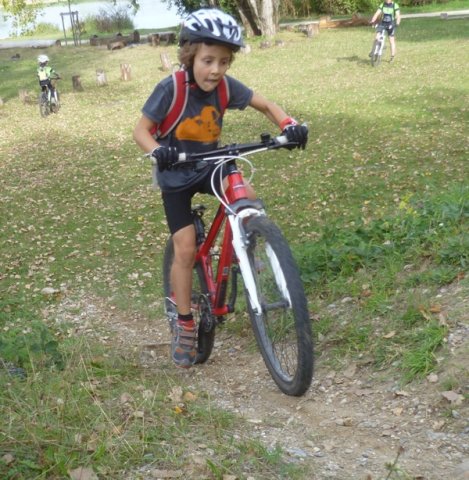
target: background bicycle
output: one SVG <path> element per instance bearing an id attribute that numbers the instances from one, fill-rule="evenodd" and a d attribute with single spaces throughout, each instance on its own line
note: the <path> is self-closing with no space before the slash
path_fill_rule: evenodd
<path id="1" fill-rule="evenodd" d="M 194 268 L 192 295 L 192 309 L 198 325 L 197 354 L 196 363 L 205 362 L 210 356 L 214 343 L 216 325 L 224 321 L 225 315 L 234 311 L 238 292 L 238 276 L 242 277 L 246 301 L 246 306 L 257 343 L 269 372 L 280 389 L 288 395 L 303 395 L 311 384 L 313 372 L 313 351 L 311 325 L 306 299 L 298 270 L 287 242 L 279 229 L 267 216 L 261 200 L 248 200 L 236 161 L 241 161 L 252 165 L 245 156 L 264 151 L 283 147 L 291 148 L 296 145 L 288 144 L 285 136 L 272 139 L 268 135 L 262 137 L 261 142 L 223 147 L 208 153 L 191 155 L 181 154 L 180 159 L 172 168 L 188 166 L 188 162 L 215 162 L 217 166 L 212 173 L 212 186 L 223 180 L 221 171 L 227 171 L 228 187 L 225 194 L 217 195 L 220 205 L 207 232 L 203 219 L 205 207 L 200 205 L 193 208 L 193 214 L 197 244 L 197 251 Z M 173 241 L 169 239 L 164 255 L 163 276 L 166 312 L 171 327 L 178 316 L 171 287 L 170 274 L 174 256 Z"/>
<path id="2" fill-rule="evenodd" d="M 56 87 L 57 81 L 62 77 L 56 76 L 47 81 L 39 82 L 42 90 L 39 96 L 39 108 L 41 116 L 44 117 L 48 116 L 51 113 L 56 113 L 59 111 L 60 107 L 59 93 Z"/>
<path id="3" fill-rule="evenodd" d="M 371 63 L 372 66 L 377 66 L 380 64 L 385 48 L 385 29 L 376 24 L 373 28 L 377 29 L 375 40 L 374 40 L 370 55 Z"/>

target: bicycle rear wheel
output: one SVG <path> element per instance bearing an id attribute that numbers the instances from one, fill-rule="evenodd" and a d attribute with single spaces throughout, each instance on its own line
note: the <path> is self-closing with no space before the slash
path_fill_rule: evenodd
<path id="1" fill-rule="evenodd" d="M 215 319 L 212 314 L 205 278 L 201 265 L 196 263 L 193 270 L 191 303 L 195 322 L 196 320 L 198 326 L 197 343 L 197 354 L 195 363 L 203 363 L 207 361 L 211 354 L 213 348 L 215 337 Z M 177 318 L 177 311 L 173 293 L 171 288 L 170 277 L 171 268 L 174 260 L 174 247 L 171 237 L 167 243 L 164 256 L 163 267 L 163 280 L 165 300 L 165 307 L 171 330 L 173 323 Z"/>
<path id="2" fill-rule="evenodd" d="M 261 304 L 262 312 L 257 314 L 252 307 L 246 290 L 248 309 L 256 339 L 267 368 L 280 390 L 289 395 L 299 396 L 305 393 L 311 384 L 313 373 L 313 347 L 311 325 L 307 307 L 307 303 L 299 273 L 287 242 L 278 228 L 267 217 L 253 217 L 247 221 L 245 229 L 249 240 L 248 253 L 251 270 L 256 284 L 258 297 Z"/>
<path id="3" fill-rule="evenodd" d="M 50 111 L 48 100 L 46 92 L 42 92 L 39 96 L 39 107 L 40 113 L 42 117 L 46 117 L 49 115 Z"/>

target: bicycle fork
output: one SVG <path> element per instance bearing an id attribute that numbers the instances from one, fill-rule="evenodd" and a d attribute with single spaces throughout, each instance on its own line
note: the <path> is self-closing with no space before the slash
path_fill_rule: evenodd
<path id="1" fill-rule="evenodd" d="M 255 209 L 247 208 L 235 215 L 228 216 L 233 235 L 233 247 L 239 262 L 239 266 L 249 298 L 252 310 L 258 315 L 262 315 L 263 311 L 259 297 L 256 283 L 247 253 L 247 249 L 249 245 L 249 241 L 244 230 L 243 219 L 254 216 L 263 216 L 264 214 Z M 284 299 L 288 302 L 288 306 L 291 306 L 291 301 L 285 280 L 282 273 L 278 259 L 272 249 L 267 244 L 266 249 L 275 278 L 276 284 Z"/>

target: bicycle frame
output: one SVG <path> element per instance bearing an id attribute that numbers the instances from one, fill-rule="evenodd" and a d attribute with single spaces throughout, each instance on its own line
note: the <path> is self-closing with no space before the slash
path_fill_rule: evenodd
<path id="1" fill-rule="evenodd" d="M 380 42 L 379 49 L 377 53 L 380 56 L 382 56 L 385 44 L 385 32 L 383 29 L 382 31 L 377 33 L 377 37 L 376 39 Z"/>
<path id="2" fill-rule="evenodd" d="M 234 306 L 237 292 L 233 287 L 232 298 L 226 303 L 226 297 L 231 267 L 235 258 L 243 276 L 245 287 L 249 294 L 249 299 L 254 312 L 261 313 L 261 307 L 246 250 L 249 243 L 243 228 L 243 220 L 248 217 L 266 215 L 261 201 L 257 200 L 249 200 L 243 178 L 236 165 L 236 159 L 241 158 L 240 153 L 246 155 L 277 148 L 288 147 L 287 137 L 277 137 L 271 140 L 270 135 L 264 134 L 261 138 L 261 143 L 257 143 L 223 147 L 212 152 L 190 155 L 180 154 L 178 165 L 187 161 L 206 160 L 218 160 L 226 164 L 228 172 L 227 176 L 228 186 L 224 194 L 224 198 L 216 213 L 206 237 L 202 244 L 198 246 L 195 262 L 200 264 L 203 269 L 207 287 L 211 297 L 212 313 L 215 317 L 221 317 L 234 311 Z M 221 244 L 221 253 L 216 274 L 214 275 L 212 264 L 212 250 L 223 228 L 224 228 Z"/>
<path id="3" fill-rule="evenodd" d="M 47 99 L 49 103 L 51 102 L 52 98 L 52 90 L 48 84 L 44 84 L 46 85 L 41 85 L 42 92 L 47 94 Z M 56 85 L 58 78 L 51 78 L 50 80 L 54 93 L 54 99 L 57 104 L 58 101 L 58 94 Z"/>
<path id="4" fill-rule="evenodd" d="M 247 245 L 240 240 L 246 237 L 242 230 L 242 220 L 247 217 L 264 214 L 261 202 L 248 200 L 247 192 L 241 175 L 236 167 L 235 160 L 230 160 L 228 167 L 228 186 L 225 196 L 229 208 L 223 205 L 219 206 L 205 240 L 199 247 L 196 256 L 196 261 L 202 265 L 213 308 L 213 316 L 221 317 L 234 311 L 234 303 L 236 299 L 236 292 L 227 304 L 226 297 L 230 273 L 235 253 L 239 266 L 243 272 L 244 281 L 250 297 L 253 310 L 260 312 L 261 307 L 254 286 L 254 281 L 250 269 L 245 267 L 249 264 L 245 249 Z M 221 245 L 221 253 L 216 274 L 213 273 L 211 252 L 223 228 L 224 228 Z"/>
<path id="5" fill-rule="evenodd" d="M 39 105 L 41 116 L 44 117 L 48 116 L 51 113 L 57 113 L 60 107 L 59 96 L 58 91 L 56 87 L 56 81 L 59 77 L 50 79 L 50 84 L 46 83 L 42 84 L 40 82 L 41 91 L 39 99 Z"/>
<path id="6" fill-rule="evenodd" d="M 373 44 L 370 56 L 371 58 L 371 62 L 372 66 L 376 66 L 380 63 L 381 59 L 385 46 L 385 33 L 384 29 L 377 30 Z M 373 28 L 377 29 L 380 28 L 378 24 Z"/>

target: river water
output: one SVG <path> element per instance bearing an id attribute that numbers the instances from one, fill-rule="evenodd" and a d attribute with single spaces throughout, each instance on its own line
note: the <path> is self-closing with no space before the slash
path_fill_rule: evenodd
<path id="1" fill-rule="evenodd" d="M 139 0 L 140 8 L 135 16 L 130 15 L 134 23 L 136 29 L 152 29 L 172 27 L 178 25 L 181 20 L 175 8 L 168 9 L 167 4 L 159 0 Z M 83 21 L 88 15 L 93 15 L 98 14 L 101 9 L 107 10 L 111 8 L 111 2 L 101 1 L 102 2 L 91 1 L 89 2 L 75 4 L 71 3 L 70 8 L 72 12 L 78 11 L 79 20 Z M 62 18 L 60 14 L 69 12 L 68 5 L 52 5 L 44 8 L 38 19 L 38 23 L 48 23 L 56 25 L 62 30 Z M 0 39 L 8 38 L 12 36 L 12 21 L 8 19 L 3 19 L 3 12 L 0 8 Z M 68 16 L 64 16 L 65 28 L 70 29 L 70 20 Z M 123 5 L 125 6 L 130 3 L 121 0 L 117 2 L 117 6 Z M 128 12 L 133 12 L 130 8 Z"/>

